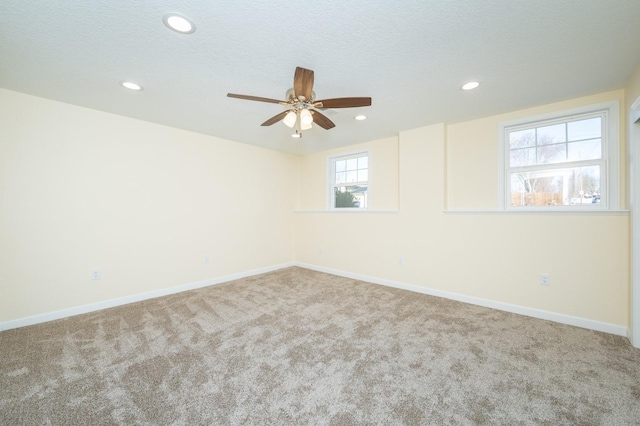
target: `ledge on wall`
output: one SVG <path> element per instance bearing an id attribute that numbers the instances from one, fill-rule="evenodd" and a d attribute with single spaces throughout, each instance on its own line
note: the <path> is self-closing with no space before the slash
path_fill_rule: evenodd
<path id="1" fill-rule="evenodd" d="M 497 210 L 484 210 L 462 209 L 458 210 L 454 209 L 445 209 L 442 213 L 453 215 L 499 215 L 503 214 L 510 215 L 582 215 L 584 214 L 589 215 L 625 216 L 629 215 L 629 210 Z"/>
<path id="2" fill-rule="evenodd" d="M 294 210 L 294 213 L 331 213 L 345 214 L 343 213 L 352 214 L 364 214 L 368 213 L 373 214 L 395 214 L 399 213 L 399 210 L 383 210 L 361 209 L 343 209 L 329 210 L 325 209 L 323 210 Z"/>

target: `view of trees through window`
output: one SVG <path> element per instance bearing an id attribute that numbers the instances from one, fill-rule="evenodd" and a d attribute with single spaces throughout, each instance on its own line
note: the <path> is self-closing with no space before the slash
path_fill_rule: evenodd
<path id="1" fill-rule="evenodd" d="M 601 197 L 601 177 L 603 164 L 602 116 L 598 115 L 588 117 L 575 118 L 560 122 L 547 123 L 535 127 L 507 130 L 509 147 L 508 170 L 510 177 L 510 202 L 512 206 L 585 205 L 599 205 Z"/>
<path id="2" fill-rule="evenodd" d="M 331 181 L 333 200 L 332 204 L 334 208 L 367 208 L 368 196 L 368 155 L 364 153 L 349 156 L 339 157 L 332 159 L 332 183 Z"/>

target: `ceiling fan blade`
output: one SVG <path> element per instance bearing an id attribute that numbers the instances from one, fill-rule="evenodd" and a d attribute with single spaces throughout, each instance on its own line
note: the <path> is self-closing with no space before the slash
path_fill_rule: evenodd
<path id="1" fill-rule="evenodd" d="M 273 103 L 284 103 L 286 102 L 274 99 L 245 95 L 229 93 L 227 95 L 228 97 L 242 99 L 247 100 L 264 102 Z"/>
<path id="2" fill-rule="evenodd" d="M 318 111 L 313 110 L 315 111 L 311 111 L 313 116 L 313 121 L 320 126 L 326 130 L 328 130 L 336 126 L 335 125 L 328 117 L 327 117 Z"/>
<path id="3" fill-rule="evenodd" d="M 286 116 L 289 111 L 284 111 L 272 117 L 260 125 L 262 126 L 269 126 L 275 123 L 280 121 Z"/>
<path id="4" fill-rule="evenodd" d="M 295 96 L 301 100 L 310 100 L 312 92 L 314 81 L 314 71 L 299 67 L 296 67 L 294 78 L 294 92 Z M 300 99 L 300 98 L 304 97 L 304 99 Z"/>
<path id="5" fill-rule="evenodd" d="M 371 106 L 371 97 L 348 97 L 346 98 L 339 98 L 327 99 L 314 102 L 314 106 L 321 108 L 345 108 L 358 107 Z"/>

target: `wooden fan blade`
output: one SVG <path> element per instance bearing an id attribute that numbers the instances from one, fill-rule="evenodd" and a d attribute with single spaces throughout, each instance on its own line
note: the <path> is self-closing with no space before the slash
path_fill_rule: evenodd
<path id="1" fill-rule="evenodd" d="M 227 95 L 228 97 L 242 99 L 247 100 L 264 102 L 273 103 L 284 103 L 286 102 L 274 99 L 245 95 L 229 93 Z"/>
<path id="2" fill-rule="evenodd" d="M 314 106 L 315 105 L 320 108 L 345 108 L 358 107 L 371 106 L 371 97 L 348 97 L 346 98 L 339 98 L 327 99 L 314 102 Z"/>
<path id="3" fill-rule="evenodd" d="M 310 100 L 312 92 L 314 81 L 314 71 L 299 67 L 296 67 L 294 78 L 294 95 L 300 99 L 300 100 Z M 304 99 L 299 98 L 304 97 Z"/>
<path id="4" fill-rule="evenodd" d="M 313 121 L 320 126 L 325 129 L 328 130 L 336 126 L 335 125 L 328 117 L 327 117 L 318 111 L 313 110 L 315 111 L 311 111 L 311 112 L 313 116 Z"/>
<path id="5" fill-rule="evenodd" d="M 275 123 L 280 121 L 286 116 L 289 111 L 284 111 L 272 117 L 260 125 L 263 126 L 269 126 Z"/>

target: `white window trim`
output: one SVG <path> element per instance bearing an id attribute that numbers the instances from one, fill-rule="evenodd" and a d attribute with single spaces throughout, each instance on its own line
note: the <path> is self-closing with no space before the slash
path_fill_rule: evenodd
<path id="1" fill-rule="evenodd" d="M 371 180 L 371 156 L 369 150 L 356 150 L 354 151 L 342 152 L 338 154 L 334 154 L 327 157 L 327 184 L 325 185 L 326 189 L 327 210 L 331 211 L 360 212 L 365 212 L 370 210 L 371 200 L 371 188 L 370 184 Z M 353 208 L 345 207 L 335 208 L 333 201 L 333 179 L 335 175 L 334 164 L 334 160 L 344 157 L 357 156 L 362 156 L 365 155 L 368 157 L 368 169 L 367 192 L 367 206 L 363 208 Z"/>
<path id="2" fill-rule="evenodd" d="M 564 110 L 500 123 L 498 127 L 498 139 L 499 143 L 498 150 L 498 209 L 505 211 L 543 212 L 552 211 L 569 211 L 573 212 L 588 211 L 620 210 L 620 124 L 619 101 L 612 101 Z M 569 206 L 526 206 L 514 207 L 506 202 L 511 198 L 507 192 L 508 187 L 506 183 L 508 165 L 506 161 L 508 144 L 506 140 L 506 129 L 517 126 L 534 125 L 539 122 L 553 120 L 557 120 L 583 114 L 602 112 L 606 112 L 607 120 L 605 124 L 607 140 L 604 155 L 605 174 L 604 183 L 607 195 L 605 204 L 596 206 L 573 205 Z"/>

